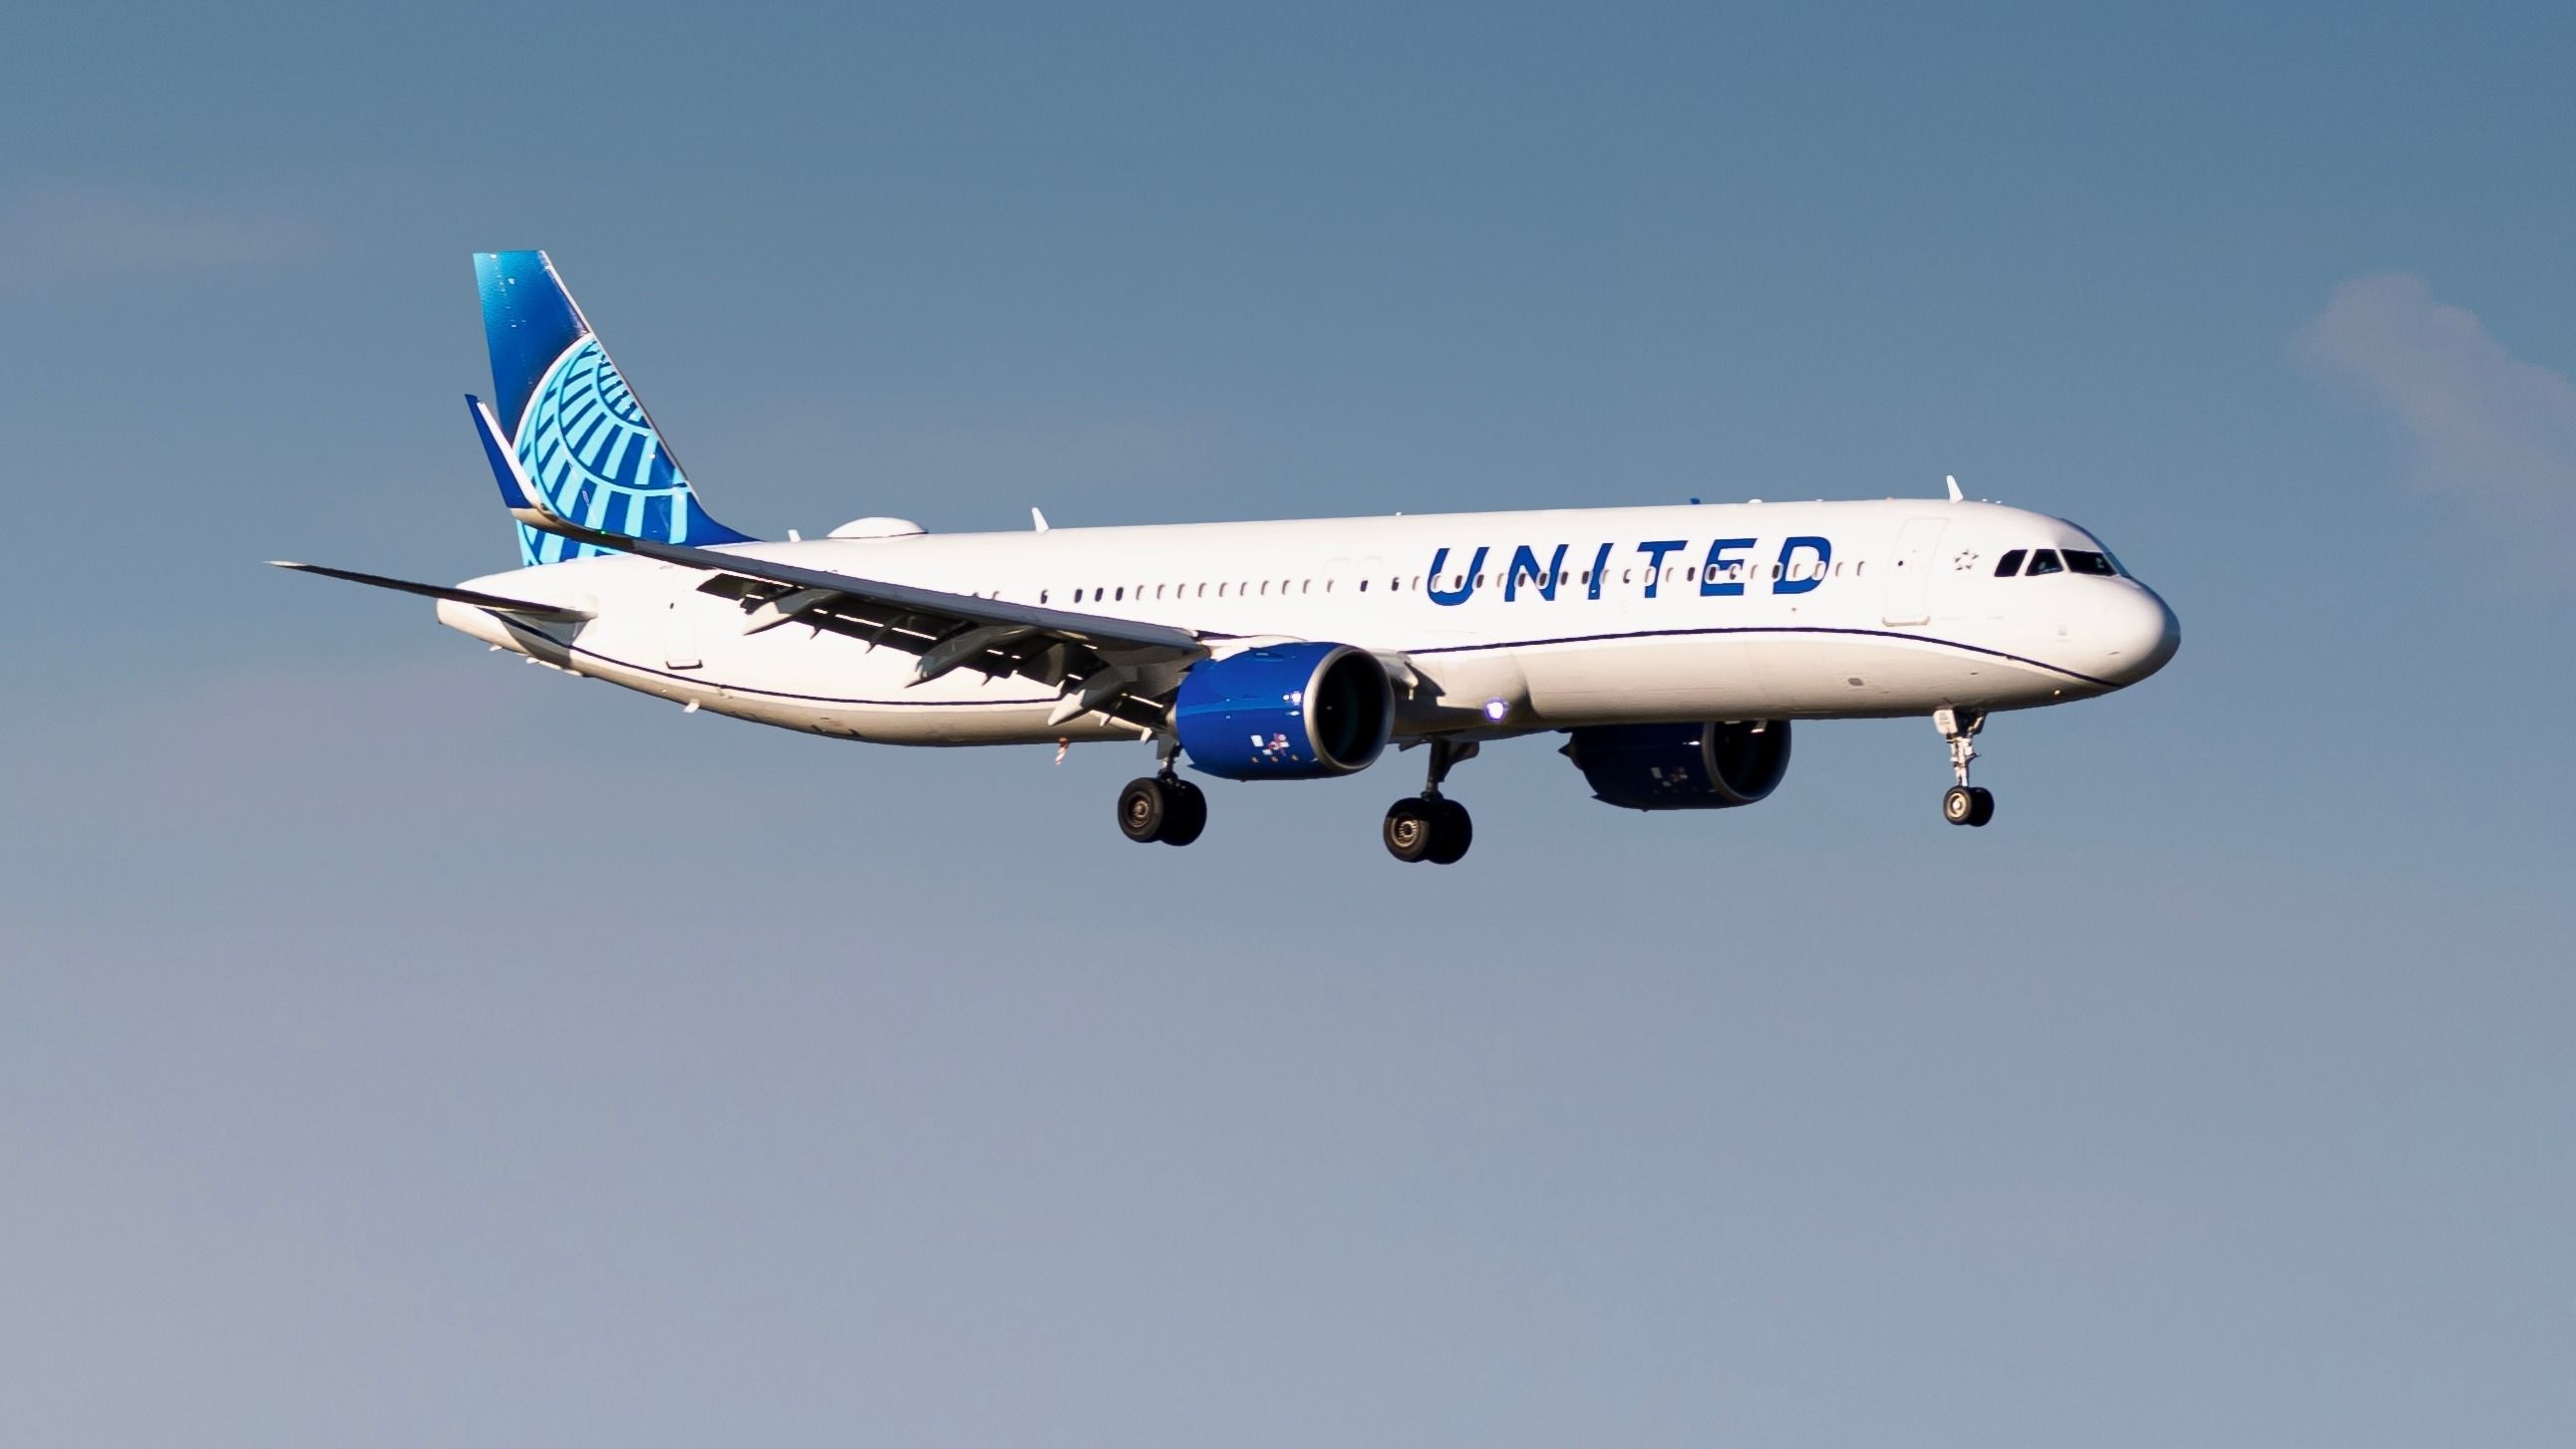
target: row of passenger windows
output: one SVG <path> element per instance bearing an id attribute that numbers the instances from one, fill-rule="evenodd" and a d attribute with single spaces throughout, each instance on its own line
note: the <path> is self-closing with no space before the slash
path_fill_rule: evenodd
<path id="1" fill-rule="evenodd" d="M 1334 592 L 1336 580 L 1324 579 L 1320 590 L 1312 579 L 1296 580 L 1194 583 L 1077 588 L 1070 593 L 1073 604 L 1175 599 L 1245 597 Z M 1866 561 L 1823 563 L 1804 558 L 1787 566 L 1768 564 L 1768 578 L 1798 580 L 1861 574 Z M 1735 565 L 1707 570 L 1710 581 L 1735 581 L 1762 576 L 1763 566 Z M 1700 566 L 1667 566 L 1661 570 L 1661 582 L 1699 583 Z M 1591 587 L 1594 570 L 1558 570 L 1555 585 Z M 1423 591 L 1425 576 L 1396 577 L 1385 580 L 1383 592 Z M 1655 570 L 1630 568 L 1617 571 L 1619 583 L 1654 582 Z M 1453 592 L 1468 588 L 1468 575 L 1429 579 L 1430 586 Z M 1536 590 L 1548 587 L 1546 573 L 1523 573 L 1519 587 Z M 1474 575 L 1474 587 L 1503 584 L 1506 575 L 1491 571 Z M 1374 579 L 1360 579 L 1356 591 L 1370 592 Z M 1041 590 L 1039 603 L 1050 603 L 1050 591 Z M 1605 586 L 1609 581 L 1609 570 L 1601 571 Z"/>
<path id="2" fill-rule="evenodd" d="M 2014 549 L 2001 556 L 1995 570 L 1996 577 L 2036 576 L 2066 572 L 2103 576 L 2117 576 L 2120 571 L 2112 557 L 2102 552 L 2048 549 L 2028 550 Z"/>

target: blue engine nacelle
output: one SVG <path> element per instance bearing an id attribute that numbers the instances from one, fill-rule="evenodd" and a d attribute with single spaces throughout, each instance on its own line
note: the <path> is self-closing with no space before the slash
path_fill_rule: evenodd
<path id="1" fill-rule="evenodd" d="M 1373 655 L 1345 645 L 1305 642 L 1261 647 L 1195 666 L 1181 681 L 1173 712 L 1175 731 L 1193 769 L 1230 779 L 1302 779 L 1348 774 L 1372 764 L 1388 741 L 1394 714 L 1392 689 L 1385 669 Z"/>
<path id="2" fill-rule="evenodd" d="M 1598 799 L 1616 806 L 1640 810 L 1715 809 L 1753 804 L 1769 796 L 1784 776 L 1791 754 L 1790 724 L 1786 720 L 1695 724 L 1649 724 L 1577 728 L 1562 752 L 1581 769 Z"/>

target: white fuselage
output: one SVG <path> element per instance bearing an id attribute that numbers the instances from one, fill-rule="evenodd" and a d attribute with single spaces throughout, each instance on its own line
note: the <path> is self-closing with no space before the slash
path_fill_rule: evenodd
<path id="1" fill-rule="evenodd" d="M 2179 642 L 2174 616 L 2149 588 L 2123 574 L 1996 578 L 1996 560 L 2013 549 L 2101 550 L 2100 544 L 2066 521 L 1984 502 L 1890 500 L 1566 510 L 829 539 L 737 545 L 727 551 L 872 579 L 1260 640 L 1299 639 L 1353 644 L 1409 666 L 1417 682 L 1397 691 L 1398 736 L 1476 729 L 1513 732 L 1632 722 L 1923 715 L 1944 707 L 2001 711 L 2093 697 L 2159 669 Z M 1095 715 L 1051 726 L 1055 689 L 961 670 L 915 685 L 913 655 L 798 623 L 747 633 L 741 604 L 701 589 L 707 573 L 620 554 L 537 567 L 472 581 L 471 588 L 593 613 L 583 625 L 509 623 L 469 605 L 441 603 L 442 622 L 576 672 L 721 713 L 816 733 L 892 743 L 961 745 L 1137 737 L 1136 728 Z"/>

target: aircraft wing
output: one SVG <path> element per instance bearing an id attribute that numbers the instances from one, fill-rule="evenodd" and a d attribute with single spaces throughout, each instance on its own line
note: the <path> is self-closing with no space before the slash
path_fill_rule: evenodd
<path id="1" fill-rule="evenodd" d="M 1058 688 L 1065 695 L 1056 722 L 1099 711 L 1150 728 L 1162 719 L 1154 697 L 1168 694 L 1184 671 L 1210 654 L 1210 641 L 1225 638 L 1169 626 L 923 588 L 764 559 L 744 553 L 636 538 L 581 525 L 554 512 L 528 478 L 485 404 L 469 396 L 474 421 L 507 506 L 523 523 L 571 539 L 709 573 L 701 591 L 734 599 L 743 611 L 745 634 L 793 623 L 856 637 L 919 656 L 912 682 L 921 683 L 963 667 L 996 677 L 1018 675 Z"/>

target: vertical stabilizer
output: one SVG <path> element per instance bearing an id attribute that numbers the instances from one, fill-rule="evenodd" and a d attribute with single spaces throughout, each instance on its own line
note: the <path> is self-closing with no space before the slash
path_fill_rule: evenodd
<path id="1" fill-rule="evenodd" d="M 587 527 L 654 541 L 700 545 L 746 541 L 748 537 L 716 522 L 700 506 L 684 472 L 541 250 L 474 254 L 495 387 L 496 418 L 526 476 L 555 513 Z M 520 524 L 518 530 L 524 564 L 551 563 L 604 551 Z"/>

